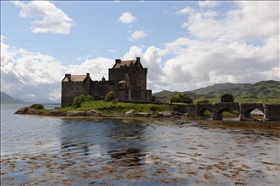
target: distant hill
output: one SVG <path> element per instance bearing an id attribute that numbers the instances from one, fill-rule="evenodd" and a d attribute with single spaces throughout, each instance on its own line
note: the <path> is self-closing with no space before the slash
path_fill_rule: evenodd
<path id="1" fill-rule="evenodd" d="M 262 98 L 280 98 L 280 81 L 275 81 L 271 80 L 269 81 L 261 81 L 256 83 L 252 86 L 242 92 L 238 97 L 245 97 Z"/>
<path id="2" fill-rule="evenodd" d="M 243 84 L 237 83 L 239 84 L 229 83 L 224 83 L 220 84 L 215 84 L 211 86 L 190 91 L 187 92 L 194 93 L 199 95 L 203 95 L 207 97 L 213 97 L 217 96 L 217 94 L 221 95 L 222 94 L 231 94 L 235 97 L 238 96 L 246 90 L 252 87 L 253 85 L 254 84 L 245 83 L 247 84 Z"/>
<path id="3" fill-rule="evenodd" d="M 3 92 L 1 92 L 1 104 L 24 104 L 26 103 L 22 101 L 17 99 L 13 98 L 7 94 Z"/>
<path id="4" fill-rule="evenodd" d="M 280 98 L 280 81 L 276 81 L 271 80 L 267 81 L 261 81 L 254 84 L 247 83 L 241 84 L 243 83 L 233 84 L 235 83 L 230 83 L 214 84 L 214 85 L 203 88 L 196 89 L 191 91 L 177 92 L 170 91 L 164 90 L 164 91 L 153 94 L 156 98 L 157 100 L 162 101 L 169 101 L 171 97 L 177 94 L 181 93 L 185 93 L 194 99 L 197 99 L 201 97 L 206 97 L 212 98 L 217 96 L 218 95 L 227 94 L 231 94 L 236 98 Z"/>

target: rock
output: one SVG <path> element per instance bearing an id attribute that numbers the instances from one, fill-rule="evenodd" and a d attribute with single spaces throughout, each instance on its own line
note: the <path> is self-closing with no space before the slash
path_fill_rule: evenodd
<path id="1" fill-rule="evenodd" d="M 152 118 L 158 118 L 160 116 L 157 114 L 153 114 L 149 117 Z"/>
<path id="2" fill-rule="evenodd" d="M 57 110 L 53 110 L 47 114 L 50 116 L 65 116 L 66 114 L 66 112 L 61 112 Z"/>
<path id="3" fill-rule="evenodd" d="M 152 114 L 144 112 L 140 112 L 135 114 L 137 116 L 139 116 L 142 117 L 140 116 L 144 117 L 148 117 Z"/>
<path id="4" fill-rule="evenodd" d="M 163 112 L 159 112 L 158 115 L 160 116 L 167 117 L 171 117 L 173 115 L 172 111 L 161 111 Z"/>
<path id="5" fill-rule="evenodd" d="M 136 110 L 130 110 L 126 112 L 125 113 L 126 116 L 130 115 L 134 115 L 135 111 Z"/>
<path id="6" fill-rule="evenodd" d="M 180 119 L 182 117 L 178 115 L 173 115 L 169 118 L 178 119 Z"/>
<path id="7" fill-rule="evenodd" d="M 68 116 L 86 116 L 86 112 L 84 111 L 67 111 L 66 114 Z"/>
<path id="8" fill-rule="evenodd" d="M 102 113 L 102 111 L 96 110 L 90 110 L 86 112 L 86 115 L 91 116 L 101 115 Z"/>
<path id="9" fill-rule="evenodd" d="M 29 107 L 25 107 L 23 108 L 22 108 L 15 112 L 15 114 L 26 114 L 29 109 Z"/>
<path id="10" fill-rule="evenodd" d="M 177 111 L 173 111 L 172 114 L 178 116 L 182 116 L 183 114 L 182 113 Z"/>

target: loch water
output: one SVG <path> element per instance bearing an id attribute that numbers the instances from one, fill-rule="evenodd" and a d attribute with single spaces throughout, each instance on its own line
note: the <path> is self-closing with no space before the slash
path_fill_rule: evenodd
<path id="1" fill-rule="evenodd" d="M 259 131 L 215 128 L 210 128 L 194 121 L 182 120 L 160 119 L 149 120 L 101 118 L 70 118 L 24 115 L 17 115 L 13 112 L 26 105 L 17 105 L 1 104 L 1 185 L 129 185 L 279 185 L 280 166 L 279 153 L 279 136 Z"/>

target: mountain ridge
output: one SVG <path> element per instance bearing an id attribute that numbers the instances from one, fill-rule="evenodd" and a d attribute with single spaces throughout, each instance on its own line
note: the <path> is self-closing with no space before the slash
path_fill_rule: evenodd
<path id="1" fill-rule="evenodd" d="M 16 99 L 10 96 L 4 92 L 1 91 L 1 104 L 25 104 L 26 102 Z"/>
<path id="2" fill-rule="evenodd" d="M 156 97 L 157 100 L 162 101 L 169 101 L 171 97 L 178 94 L 179 93 L 185 93 L 191 97 L 193 99 L 197 99 L 201 97 L 211 98 L 220 96 L 224 94 L 231 94 L 235 97 L 242 98 L 280 98 L 280 81 L 269 80 L 267 81 L 261 81 L 254 83 L 256 84 L 250 83 L 222 83 L 216 84 L 202 88 L 197 89 L 189 91 L 184 91 L 180 92 L 174 91 L 170 91 L 166 90 L 152 94 Z"/>

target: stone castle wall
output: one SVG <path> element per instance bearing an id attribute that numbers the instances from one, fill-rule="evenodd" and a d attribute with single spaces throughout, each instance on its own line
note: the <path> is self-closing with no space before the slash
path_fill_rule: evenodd
<path id="1" fill-rule="evenodd" d="M 152 95 L 152 91 L 147 89 L 147 68 L 143 68 L 140 62 L 140 58 L 136 58 L 136 60 L 126 61 L 122 61 L 117 59 L 114 67 L 109 69 L 109 80 L 107 81 L 103 77 L 101 81 L 92 81 L 88 72 L 86 76 L 83 75 L 79 76 L 75 76 L 76 80 L 72 80 L 71 74 L 66 74 L 62 82 L 62 107 L 68 106 L 73 102 L 74 98 L 83 94 L 88 95 L 92 95 L 94 98 L 99 99 L 105 98 L 106 94 L 111 91 L 114 91 L 118 99 L 122 100 L 141 101 L 151 101 Z"/>

